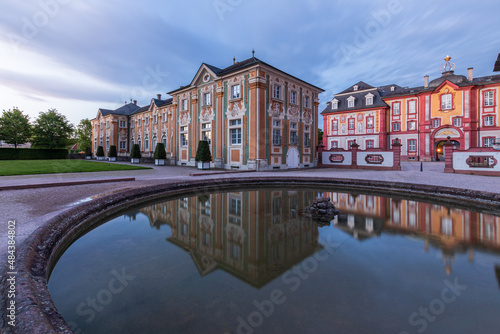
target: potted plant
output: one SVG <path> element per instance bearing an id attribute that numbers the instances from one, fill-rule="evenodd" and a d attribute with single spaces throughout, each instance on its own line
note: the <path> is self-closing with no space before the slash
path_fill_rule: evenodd
<path id="1" fill-rule="evenodd" d="M 104 155 L 105 157 L 104 151 L 102 146 L 98 146 L 98 148 L 96 154 L 97 160 L 104 160 Z"/>
<path id="2" fill-rule="evenodd" d="M 117 157 L 117 149 L 115 145 L 111 145 L 108 154 L 108 160 L 113 162 L 116 161 Z"/>
<path id="3" fill-rule="evenodd" d="M 131 163 L 136 163 L 134 164 L 140 163 L 141 154 L 140 149 L 138 144 L 134 144 L 132 147 L 131 152 L 131 156 L 130 154 L 131 159 Z"/>
<path id="4" fill-rule="evenodd" d="M 204 140 L 200 140 L 199 143 L 196 155 L 196 158 L 198 169 L 206 170 L 204 169 L 210 169 L 210 163 L 212 159 L 212 158 L 209 146 L 208 141 Z"/>
<path id="5" fill-rule="evenodd" d="M 155 164 L 155 165 L 160 166 L 164 166 L 165 164 L 166 155 L 166 151 L 163 143 L 157 143 L 154 154 Z"/>
<path id="6" fill-rule="evenodd" d="M 85 159 L 90 160 L 92 157 L 92 151 L 90 147 L 86 147 L 85 152 Z"/>

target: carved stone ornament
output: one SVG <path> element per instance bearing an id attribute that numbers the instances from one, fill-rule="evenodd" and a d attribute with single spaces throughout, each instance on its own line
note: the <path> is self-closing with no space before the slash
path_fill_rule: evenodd
<path id="1" fill-rule="evenodd" d="M 209 108 L 202 112 L 202 114 L 200 116 L 200 121 L 203 122 L 208 122 L 213 120 L 214 116 L 212 112 L 211 108 Z"/>
<path id="2" fill-rule="evenodd" d="M 227 234 L 228 240 L 240 242 L 238 243 L 242 244 L 245 238 L 245 232 L 241 227 L 232 225 L 229 225 L 227 228 L 226 232 Z"/>
<path id="3" fill-rule="evenodd" d="M 181 112 L 180 119 L 180 124 L 183 125 L 188 124 L 190 120 L 189 115 L 187 111 L 183 111 L 185 112 Z"/>
<path id="4" fill-rule="evenodd" d="M 275 117 L 280 117 L 281 115 L 280 107 L 280 103 L 276 102 L 273 102 L 270 106 L 268 113 L 272 115 L 270 116 Z"/>
<path id="5" fill-rule="evenodd" d="M 288 110 L 288 117 L 293 120 L 298 120 L 300 116 L 300 115 L 299 111 L 297 107 L 289 107 Z"/>

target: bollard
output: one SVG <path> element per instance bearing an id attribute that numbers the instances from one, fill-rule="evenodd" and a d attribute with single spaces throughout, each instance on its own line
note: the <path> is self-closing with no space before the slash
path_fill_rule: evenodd
<path id="1" fill-rule="evenodd" d="M 423 172 L 423 162 L 421 162 L 420 169 L 421 172 Z"/>

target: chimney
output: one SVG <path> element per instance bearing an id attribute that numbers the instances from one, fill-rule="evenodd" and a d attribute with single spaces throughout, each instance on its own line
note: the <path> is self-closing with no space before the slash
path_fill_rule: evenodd
<path id="1" fill-rule="evenodd" d="M 137 104 L 137 100 L 133 100 L 133 102 L 136 106 Z"/>
<path id="2" fill-rule="evenodd" d="M 161 94 L 157 94 L 157 99 L 160 100 L 161 100 Z"/>
<path id="3" fill-rule="evenodd" d="M 472 81 L 473 79 L 473 68 L 471 67 L 472 68 L 468 68 L 468 81 Z"/>
<path id="4" fill-rule="evenodd" d="M 429 76 L 427 75 L 425 76 L 424 77 L 424 88 L 428 88 L 429 84 Z"/>
<path id="5" fill-rule="evenodd" d="M 236 64 L 236 60 L 234 56 L 233 59 L 233 64 Z"/>

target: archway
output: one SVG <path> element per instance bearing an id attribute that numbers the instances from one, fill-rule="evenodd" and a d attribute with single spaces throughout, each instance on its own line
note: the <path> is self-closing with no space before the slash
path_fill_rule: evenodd
<path id="1" fill-rule="evenodd" d="M 446 140 L 440 140 L 442 141 L 437 141 L 435 144 L 435 155 L 434 157 L 436 161 L 444 161 L 445 156 L 444 152 L 444 148 L 443 146 L 445 142 L 446 144 Z M 460 148 L 460 144 L 459 142 L 455 140 L 451 140 L 452 145 L 453 143 L 454 149 L 458 149 Z"/>
<path id="2" fill-rule="evenodd" d="M 299 166 L 299 154 L 298 150 L 294 147 L 290 148 L 289 147 L 287 154 L 287 168 L 298 168 Z"/>

